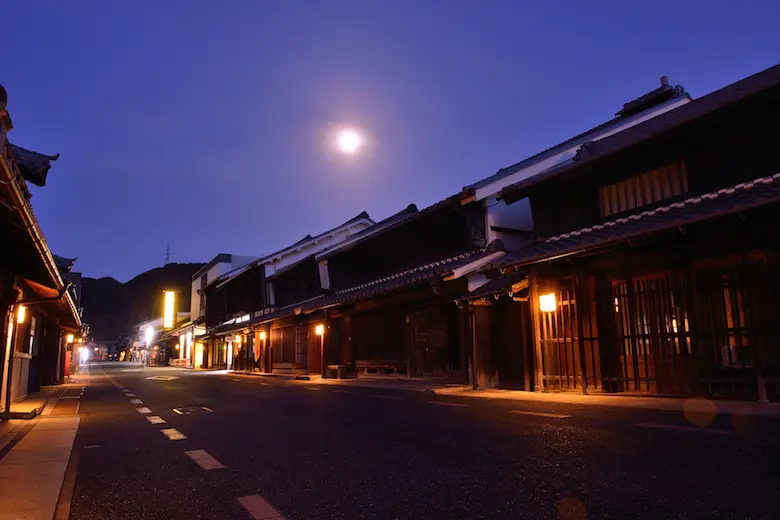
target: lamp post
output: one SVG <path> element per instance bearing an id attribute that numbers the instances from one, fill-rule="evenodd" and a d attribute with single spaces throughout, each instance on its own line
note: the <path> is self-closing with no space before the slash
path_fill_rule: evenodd
<path id="1" fill-rule="evenodd" d="M 315 334 L 320 337 L 320 347 L 321 375 L 323 379 L 325 378 L 326 370 L 324 363 L 324 324 L 317 324 L 315 327 Z"/>

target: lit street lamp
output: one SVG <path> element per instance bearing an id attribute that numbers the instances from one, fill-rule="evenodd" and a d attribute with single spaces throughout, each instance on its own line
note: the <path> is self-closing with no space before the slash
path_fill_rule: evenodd
<path id="1" fill-rule="evenodd" d="M 324 363 L 324 337 L 325 331 L 324 324 L 317 324 L 315 327 L 315 334 L 320 337 L 320 347 L 321 369 L 321 374 L 323 379 L 325 378 L 326 370 Z"/>
<path id="2" fill-rule="evenodd" d="M 13 319 L 9 320 L 10 349 L 8 350 L 7 363 L 7 370 L 5 403 L 4 418 L 10 418 L 11 408 L 11 391 L 12 385 L 13 363 L 18 328 L 24 323 L 26 316 L 26 307 L 23 305 L 17 305 L 16 310 L 16 326 Z"/>

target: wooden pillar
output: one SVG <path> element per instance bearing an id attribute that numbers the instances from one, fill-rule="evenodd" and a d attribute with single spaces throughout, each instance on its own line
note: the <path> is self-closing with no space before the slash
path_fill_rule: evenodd
<path id="1" fill-rule="evenodd" d="M 543 367 L 543 359 L 541 337 L 541 327 L 539 303 L 539 297 L 540 293 L 538 283 L 538 275 L 536 267 L 531 267 L 530 272 L 531 280 L 529 290 L 529 299 L 531 318 L 533 331 L 534 353 L 534 368 L 535 372 L 534 391 L 539 392 L 544 392 Z"/>
<path id="2" fill-rule="evenodd" d="M 529 302 L 518 302 L 519 317 L 521 329 L 521 345 L 523 369 L 523 389 L 531 392 L 533 379 L 531 370 L 534 365 L 530 346 L 529 337 L 533 342 L 533 332 L 530 325 L 530 299 Z"/>
<path id="3" fill-rule="evenodd" d="M 577 322 L 578 347 L 579 351 L 581 377 L 582 383 L 582 394 L 588 394 L 587 368 L 587 362 L 584 339 L 584 333 L 582 321 L 585 314 L 584 309 L 586 308 L 587 302 L 582 301 L 584 297 L 581 276 L 578 266 L 573 265 L 573 279 L 575 303 L 575 318 Z"/>
<path id="4" fill-rule="evenodd" d="M 466 302 L 459 302 L 458 307 L 459 340 L 461 359 L 461 369 L 463 373 L 463 380 L 464 384 L 469 384 L 468 347 L 468 314 L 467 309 L 470 303 Z"/>

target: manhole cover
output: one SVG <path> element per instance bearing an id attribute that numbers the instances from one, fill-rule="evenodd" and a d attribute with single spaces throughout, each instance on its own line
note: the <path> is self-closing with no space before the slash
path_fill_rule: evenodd
<path id="1" fill-rule="evenodd" d="M 202 413 L 210 413 L 214 411 L 212 409 L 204 406 L 189 406 L 187 407 L 181 407 L 172 409 L 174 412 L 180 415 L 186 415 Z"/>

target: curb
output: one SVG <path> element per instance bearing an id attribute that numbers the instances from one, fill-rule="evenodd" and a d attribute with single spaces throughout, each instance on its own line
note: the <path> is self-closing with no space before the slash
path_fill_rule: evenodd
<path id="1" fill-rule="evenodd" d="M 41 405 L 33 409 L 28 412 L 11 412 L 7 414 L 9 419 L 14 419 L 29 420 L 33 419 L 42 412 L 48 402 L 48 399 L 45 399 Z"/>

